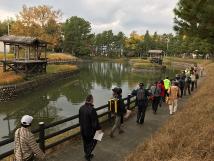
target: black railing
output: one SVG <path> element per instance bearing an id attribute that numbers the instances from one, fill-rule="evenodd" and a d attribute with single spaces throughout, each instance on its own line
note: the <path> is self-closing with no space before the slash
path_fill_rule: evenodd
<path id="1" fill-rule="evenodd" d="M 54 142 L 50 144 L 46 145 L 46 140 L 50 139 L 71 130 L 79 127 L 79 123 L 77 123 L 73 125 L 60 130 L 47 135 L 45 135 L 46 130 L 62 124 L 73 120 L 78 119 L 79 115 L 76 115 L 57 121 L 47 125 L 46 126 L 44 122 L 40 122 L 39 124 L 39 128 L 32 131 L 34 134 L 38 134 L 38 138 L 37 141 L 39 144 L 40 148 L 44 151 L 64 142 L 78 135 L 79 135 L 80 132 L 78 131 L 75 133 Z M 104 116 L 108 116 L 107 119 L 103 120 L 104 121 L 111 120 L 112 117 L 109 109 L 109 105 L 107 104 L 96 108 L 96 111 L 98 111 L 106 109 L 106 112 L 104 112 L 98 115 L 99 119 L 100 118 Z M 135 99 L 131 100 L 135 96 L 128 95 L 128 97 L 122 99 L 125 101 L 126 108 L 131 110 L 131 109 L 135 108 Z M 0 147 L 2 147 L 14 142 L 14 138 L 10 138 L 2 141 L 0 141 Z M 13 149 L 11 149 L 1 154 L 0 155 L 0 160 L 13 154 Z"/>

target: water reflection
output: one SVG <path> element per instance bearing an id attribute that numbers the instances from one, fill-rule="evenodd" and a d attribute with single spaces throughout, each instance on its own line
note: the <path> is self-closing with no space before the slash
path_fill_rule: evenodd
<path id="1" fill-rule="evenodd" d="M 171 70 L 166 73 L 136 73 L 132 72 L 130 66 L 127 64 L 123 64 L 104 62 L 95 62 L 93 63 L 85 64 L 81 66 L 81 69 L 79 74 L 70 79 L 55 82 L 44 88 L 37 89 L 36 91 L 24 94 L 14 101 L 0 104 L 0 141 L 8 137 L 13 135 L 14 131 L 20 125 L 19 120 L 24 114 L 28 114 L 34 116 L 33 127 L 34 128 L 38 126 L 38 122 L 43 121 L 46 123 L 49 123 L 78 113 L 79 107 L 84 101 L 85 97 L 90 93 L 94 95 L 95 105 L 96 107 L 107 103 L 107 101 L 111 96 L 111 90 L 113 86 L 118 86 L 122 87 L 124 96 L 127 96 L 130 91 L 137 86 L 138 82 L 143 82 L 148 85 L 153 81 L 164 77 L 165 74 L 169 75 L 174 75 L 174 71 Z M 57 130 L 61 127 L 56 127 Z"/>

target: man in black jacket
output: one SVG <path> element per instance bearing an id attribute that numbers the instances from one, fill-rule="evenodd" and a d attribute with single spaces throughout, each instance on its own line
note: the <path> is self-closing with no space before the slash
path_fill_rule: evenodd
<path id="1" fill-rule="evenodd" d="M 93 139 L 96 132 L 96 131 L 101 129 L 96 111 L 93 104 L 93 97 L 94 96 L 91 95 L 87 96 L 86 101 L 84 105 L 80 107 L 79 113 L 79 117 L 80 129 L 83 141 L 84 147 L 85 157 L 87 161 L 90 161 L 93 156 L 92 152 L 94 149 L 96 145 L 97 141 Z"/>

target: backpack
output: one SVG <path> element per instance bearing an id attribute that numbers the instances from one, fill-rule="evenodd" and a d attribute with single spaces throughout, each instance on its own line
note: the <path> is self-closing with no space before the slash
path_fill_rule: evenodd
<path id="1" fill-rule="evenodd" d="M 143 89 L 139 89 L 137 92 L 137 96 L 136 96 L 138 101 L 140 101 L 144 100 L 145 96 L 145 90 Z"/>

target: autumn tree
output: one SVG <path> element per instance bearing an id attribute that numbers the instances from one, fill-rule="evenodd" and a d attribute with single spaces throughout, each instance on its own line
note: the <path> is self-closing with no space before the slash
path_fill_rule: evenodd
<path id="1" fill-rule="evenodd" d="M 36 37 L 51 43 L 51 45 L 55 47 L 58 45 L 61 38 L 61 26 L 59 22 L 60 18 L 61 18 L 62 14 L 60 10 L 54 10 L 51 6 L 41 5 L 33 7 L 28 7 L 24 5 L 22 9 L 16 17 L 16 21 L 15 22 L 12 26 L 11 31 L 13 35 L 23 36 L 27 36 Z"/>

